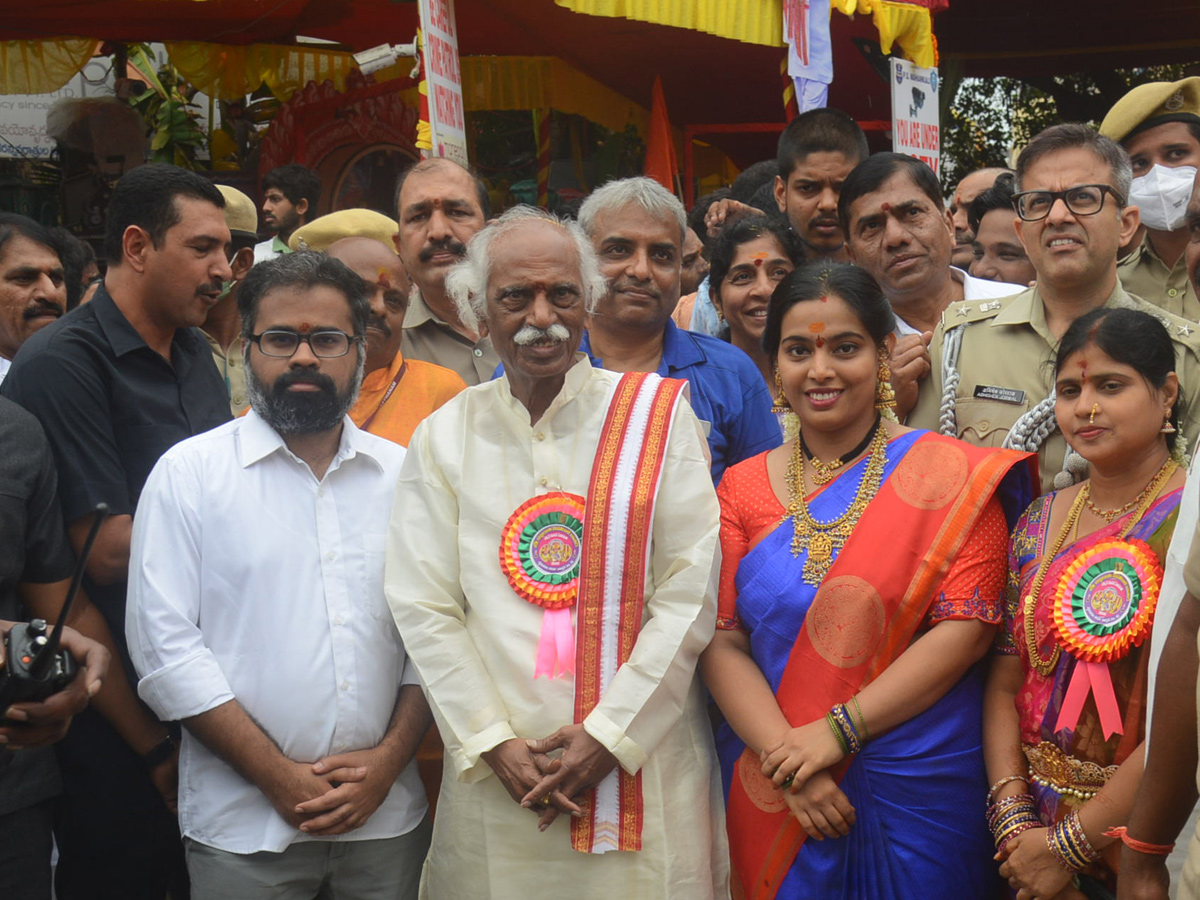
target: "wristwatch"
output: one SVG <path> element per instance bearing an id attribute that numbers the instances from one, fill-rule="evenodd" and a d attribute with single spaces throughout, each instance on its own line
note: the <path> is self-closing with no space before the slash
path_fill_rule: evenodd
<path id="1" fill-rule="evenodd" d="M 141 756 L 141 759 L 147 770 L 153 770 L 169 759 L 176 750 L 176 745 L 169 735 Z"/>

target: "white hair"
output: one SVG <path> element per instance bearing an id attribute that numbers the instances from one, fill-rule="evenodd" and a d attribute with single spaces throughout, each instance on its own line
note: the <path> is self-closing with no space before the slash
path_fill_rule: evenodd
<path id="1" fill-rule="evenodd" d="M 548 223 L 563 229 L 575 246 L 578 255 L 582 289 L 586 312 L 593 312 L 598 301 L 607 294 L 607 282 L 600 270 L 598 258 L 590 242 L 578 224 L 537 208 L 518 204 L 474 234 L 468 244 L 466 257 L 448 272 L 445 283 L 447 295 L 454 301 L 462 323 L 469 328 L 476 329 L 481 319 L 486 318 L 487 304 L 487 288 L 491 274 L 491 249 L 496 240 L 533 222 Z"/>
<path id="2" fill-rule="evenodd" d="M 608 182 L 590 194 L 583 202 L 579 210 L 578 221 L 583 230 L 591 237 L 595 237 L 595 219 L 599 214 L 632 205 L 638 206 L 655 217 L 672 217 L 679 227 L 681 243 L 687 233 L 687 221 L 685 208 L 678 198 L 653 179 L 645 176 L 638 176 Z"/>

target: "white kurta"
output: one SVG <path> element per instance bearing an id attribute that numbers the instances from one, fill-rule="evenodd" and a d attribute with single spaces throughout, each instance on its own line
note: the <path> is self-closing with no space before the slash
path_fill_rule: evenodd
<path id="1" fill-rule="evenodd" d="M 531 497 L 560 490 L 586 496 L 593 459 L 618 374 L 592 368 L 582 354 L 549 409 L 534 427 L 504 377 L 464 391 L 423 422 L 414 434 L 400 479 L 389 537 L 385 591 L 408 652 L 422 679 L 447 750 L 432 847 L 422 880 L 422 897 L 450 900 L 497 900 L 501 898 L 727 898 L 728 858 L 719 773 L 695 661 L 714 633 L 719 514 L 698 422 L 687 403 L 678 405 L 668 445 L 653 523 L 652 556 L 646 590 L 644 623 L 633 651 L 584 725 L 629 772 L 641 771 L 645 813 L 642 851 L 586 854 L 571 850 L 568 819 L 562 816 L 544 833 L 538 833 L 536 816 L 513 801 L 480 754 L 510 738 L 542 739 L 573 720 L 574 679 L 533 678 L 543 611 L 520 598 L 508 584 L 498 559 L 502 528 L 514 510 Z"/>

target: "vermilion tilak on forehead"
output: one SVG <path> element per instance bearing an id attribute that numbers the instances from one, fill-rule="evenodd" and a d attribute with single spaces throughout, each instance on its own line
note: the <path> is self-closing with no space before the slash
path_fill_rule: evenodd
<path id="1" fill-rule="evenodd" d="M 756 267 L 761 267 L 768 256 L 767 252 L 755 252 L 751 257 Z"/>
<path id="2" fill-rule="evenodd" d="M 891 204 L 887 202 L 882 202 L 882 210 L 887 213 L 891 208 Z"/>
<path id="3" fill-rule="evenodd" d="M 306 334 L 311 331 L 312 327 L 310 323 L 304 322 L 299 327 L 300 332 Z"/>
<path id="4" fill-rule="evenodd" d="M 386 269 L 381 266 L 378 270 L 378 283 L 385 288 L 389 288 L 392 286 L 390 277 Z"/>

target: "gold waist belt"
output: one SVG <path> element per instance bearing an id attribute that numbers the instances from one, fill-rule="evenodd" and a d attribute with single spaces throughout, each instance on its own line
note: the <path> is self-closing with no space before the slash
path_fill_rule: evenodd
<path id="1" fill-rule="evenodd" d="M 1031 781 L 1041 786 L 1050 788 L 1062 796 L 1085 801 L 1093 798 L 1119 768 L 1115 765 L 1104 767 L 1092 762 L 1080 760 L 1067 754 L 1052 743 L 1044 741 L 1035 746 L 1023 744 L 1022 748 L 1028 760 Z"/>

